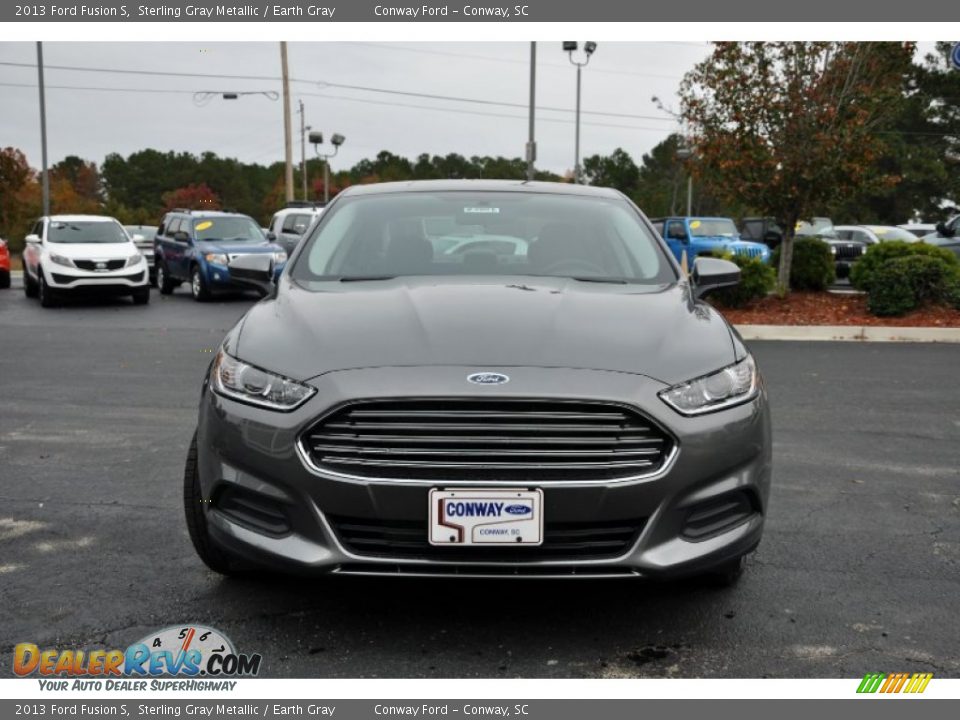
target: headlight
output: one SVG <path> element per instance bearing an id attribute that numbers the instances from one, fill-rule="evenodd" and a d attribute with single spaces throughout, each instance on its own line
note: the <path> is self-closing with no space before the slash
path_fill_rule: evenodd
<path id="1" fill-rule="evenodd" d="M 287 258 L 286 252 L 281 251 L 273 253 L 274 262 L 278 264 L 286 262 Z"/>
<path id="2" fill-rule="evenodd" d="M 51 253 L 49 256 L 50 261 L 56 264 L 68 267 L 76 267 L 72 259 L 58 254 Z"/>
<path id="3" fill-rule="evenodd" d="M 698 415 L 737 405 L 753 399 L 758 393 L 758 375 L 753 357 L 748 355 L 745 359 L 712 374 L 674 386 L 658 393 L 661 399 L 681 414 L 686 415 Z"/>
<path id="4" fill-rule="evenodd" d="M 215 392 L 238 401 L 273 410 L 290 411 L 299 406 L 315 393 L 315 389 L 297 382 L 266 371 L 233 358 L 220 349 L 212 365 L 210 382 Z"/>
<path id="5" fill-rule="evenodd" d="M 228 264 L 228 259 L 226 254 L 218 253 L 208 253 L 204 255 L 206 261 L 215 264 L 225 266 Z"/>
<path id="6" fill-rule="evenodd" d="M 138 253 L 127 258 L 124 268 L 134 266 L 140 263 L 144 256 Z"/>

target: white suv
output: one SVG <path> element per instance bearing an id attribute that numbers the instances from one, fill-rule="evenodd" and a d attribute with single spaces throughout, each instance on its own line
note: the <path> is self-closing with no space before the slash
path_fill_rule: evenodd
<path id="1" fill-rule="evenodd" d="M 135 304 L 147 304 L 150 297 L 149 275 L 147 264 L 137 247 L 117 220 L 111 217 L 82 215 L 55 215 L 40 218 L 25 239 L 25 248 L 23 253 L 24 289 L 27 297 L 39 297 L 42 307 L 50 307 L 56 304 L 57 298 L 69 293 L 96 292 L 131 295 Z"/>

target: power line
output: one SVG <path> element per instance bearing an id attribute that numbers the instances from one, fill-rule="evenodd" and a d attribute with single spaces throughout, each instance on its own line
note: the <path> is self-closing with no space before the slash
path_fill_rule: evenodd
<path id="1" fill-rule="evenodd" d="M 384 106 L 461 114 L 477 116 L 521 120 L 528 120 L 525 116 L 451 108 L 382 101 L 319 93 L 297 93 L 301 96 L 313 97 Z M 79 86 L 45 85 L 48 90 L 68 90 L 160 94 L 176 94 L 195 95 L 196 91 L 190 90 L 159 89 L 153 88 L 134 88 Z M 602 127 L 657 132 L 665 132 L 665 128 L 659 128 L 607 123 L 587 122 L 582 124 L 592 127 Z M 22 83 L 8 83 L 0 82 L 0 87 L 36 88 L 36 84 Z M 540 118 L 544 122 L 571 124 L 575 121 L 559 118 Z"/>
<path id="2" fill-rule="evenodd" d="M 375 87 L 291 78 L 291 82 L 314 85 L 322 88 L 327 87 L 410 97 L 495 106 L 527 109 L 527 104 L 437 94 L 395 90 Z M 65 66 L 61 65 L 45 65 L 46 69 L 53 69 L 82 72 L 94 72 L 158 76 L 224 79 L 265 80 L 280 81 L 279 77 L 269 76 L 193 73 L 105 68 Z M 582 114 L 617 118 L 674 122 L 673 118 L 601 111 L 591 111 L 583 110 Z M 538 110 L 569 113 L 573 113 L 574 109 L 545 106 L 537 106 Z M 31 68 L 36 67 L 31 63 L 0 62 L 0 66 L 27 67 Z"/>

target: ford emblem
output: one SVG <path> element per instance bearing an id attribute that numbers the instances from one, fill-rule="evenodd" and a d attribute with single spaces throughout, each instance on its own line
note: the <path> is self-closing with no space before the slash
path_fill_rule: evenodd
<path id="1" fill-rule="evenodd" d="M 509 377 L 503 374 L 490 372 L 482 372 L 469 375 L 466 379 L 471 383 L 483 385 L 494 385 L 509 383 Z"/>
<path id="2" fill-rule="evenodd" d="M 515 515 L 523 515 L 528 514 L 532 512 L 532 508 L 526 505 L 516 504 L 505 507 L 505 511 L 510 514 Z"/>

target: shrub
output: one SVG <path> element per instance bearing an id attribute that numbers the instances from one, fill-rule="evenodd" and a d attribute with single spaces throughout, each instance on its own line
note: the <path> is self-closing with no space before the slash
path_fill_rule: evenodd
<path id="1" fill-rule="evenodd" d="M 828 244 L 816 237 L 799 237 L 794 239 L 793 248 L 793 254 L 790 278 L 790 285 L 792 289 L 821 291 L 826 289 L 835 279 L 835 261 Z M 771 265 L 775 268 L 779 267 L 781 249 L 779 246 L 772 254 Z"/>
<path id="2" fill-rule="evenodd" d="M 853 266 L 851 273 L 851 283 L 858 289 L 870 292 L 877 279 L 877 274 L 886 262 L 899 258 L 917 256 L 938 258 L 944 261 L 947 265 L 960 268 L 960 262 L 954 254 L 948 250 L 921 242 L 913 243 L 908 243 L 900 241 L 892 241 L 869 246 L 867 251 Z"/>
<path id="3" fill-rule="evenodd" d="M 774 287 L 776 280 L 776 274 L 772 267 L 759 259 L 743 255 L 734 255 L 728 252 L 717 251 L 713 255 L 733 262 L 741 269 L 741 279 L 739 284 L 733 287 L 720 289 L 711 293 L 711 298 L 716 304 L 731 308 L 739 308 L 754 300 L 765 297 Z"/>
<path id="4" fill-rule="evenodd" d="M 868 310 L 879 316 L 901 315 L 928 303 L 945 303 L 960 307 L 960 265 L 948 262 L 943 258 L 925 254 L 899 256 L 886 261 L 870 276 L 870 290 L 868 296 Z"/>

